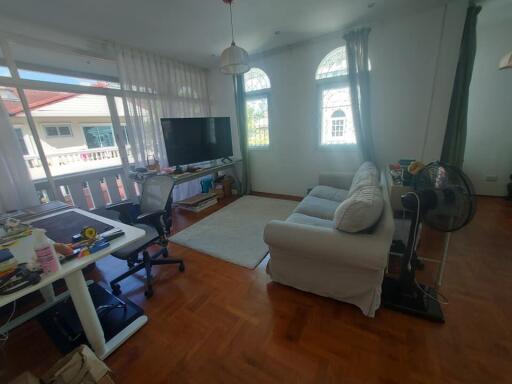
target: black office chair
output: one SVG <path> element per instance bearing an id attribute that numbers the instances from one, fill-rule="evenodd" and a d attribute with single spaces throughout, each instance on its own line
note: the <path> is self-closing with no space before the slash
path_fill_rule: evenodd
<path id="1" fill-rule="evenodd" d="M 156 175 L 147 178 L 142 185 L 142 193 L 139 204 L 128 202 L 118 203 L 96 211 L 96 213 L 145 230 L 146 234 L 143 238 L 111 254 L 116 258 L 127 261 L 129 270 L 109 282 L 113 293 L 118 296 L 121 292 L 120 281 L 142 269 L 146 270 L 145 294 L 147 298 L 153 295 L 151 270 L 153 265 L 179 264 L 179 269 L 182 273 L 186 269 L 182 259 L 170 258 L 168 254 L 166 232 L 169 233 L 172 224 L 171 216 L 166 213 L 171 210 L 173 179 L 164 175 Z M 159 246 L 159 250 L 150 253 L 149 248 L 155 245 Z"/>

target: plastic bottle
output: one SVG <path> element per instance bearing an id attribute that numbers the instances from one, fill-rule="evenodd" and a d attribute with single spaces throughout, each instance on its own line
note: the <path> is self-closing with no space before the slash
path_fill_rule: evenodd
<path id="1" fill-rule="evenodd" d="M 37 259 L 42 269 L 44 274 L 48 273 L 57 272 L 60 268 L 60 264 L 52 243 L 49 240 L 45 235 L 46 231 L 43 229 L 33 229 L 32 233 L 34 240 L 34 249 Z"/>

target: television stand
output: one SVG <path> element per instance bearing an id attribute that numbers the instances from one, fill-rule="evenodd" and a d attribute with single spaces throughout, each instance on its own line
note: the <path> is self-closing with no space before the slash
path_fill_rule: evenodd
<path id="1" fill-rule="evenodd" d="M 236 165 L 242 163 L 243 159 L 227 159 L 230 161 L 220 164 L 194 170 L 193 172 L 178 166 L 173 173 L 167 173 L 163 172 L 157 173 L 140 173 L 134 172 L 130 173 L 130 178 L 141 185 L 146 178 L 157 175 L 166 175 L 174 180 L 174 186 L 196 179 L 230 169 L 235 180 L 235 186 L 239 192 L 241 184 L 236 172 Z"/>
<path id="2" fill-rule="evenodd" d="M 233 163 L 233 160 L 232 159 L 228 157 L 225 157 L 221 159 L 221 162 L 224 164 L 228 164 Z"/>

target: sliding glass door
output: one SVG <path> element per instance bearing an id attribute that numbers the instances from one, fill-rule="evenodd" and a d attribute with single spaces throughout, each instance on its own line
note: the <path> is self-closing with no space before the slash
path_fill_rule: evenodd
<path id="1" fill-rule="evenodd" d="M 8 113 L 16 141 L 37 191 L 41 202 L 59 198 L 82 208 L 92 209 L 135 196 L 137 192 L 133 184 L 127 177 L 129 162 L 125 118 L 119 85 L 114 77 L 90 74 L 82 76 L 46 66 L 43 71 L 26 67 L 26 59 L 36 57 L 51 61 L 51 52 L 0 39 L 2 50 L 0 54 L 0 98 Z M 66 62 L 73 62 L 73 66 L 88 68 L 94 59 L 83 63 L 81 58 L 61 53 L 54 53 Z M 109 70 L 113 66 L 100 60 L 95 63 Z"/>

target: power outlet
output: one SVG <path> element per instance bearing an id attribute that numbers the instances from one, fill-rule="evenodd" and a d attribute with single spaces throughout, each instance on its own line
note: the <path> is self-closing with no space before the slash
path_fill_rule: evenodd
<path id="1" fill-rule="evenodd" d="M 485 181 L 490 182 L 494 182 L 498 181 L 498 177 L 495 175 L 489 175 L 485 177 Z"/>

